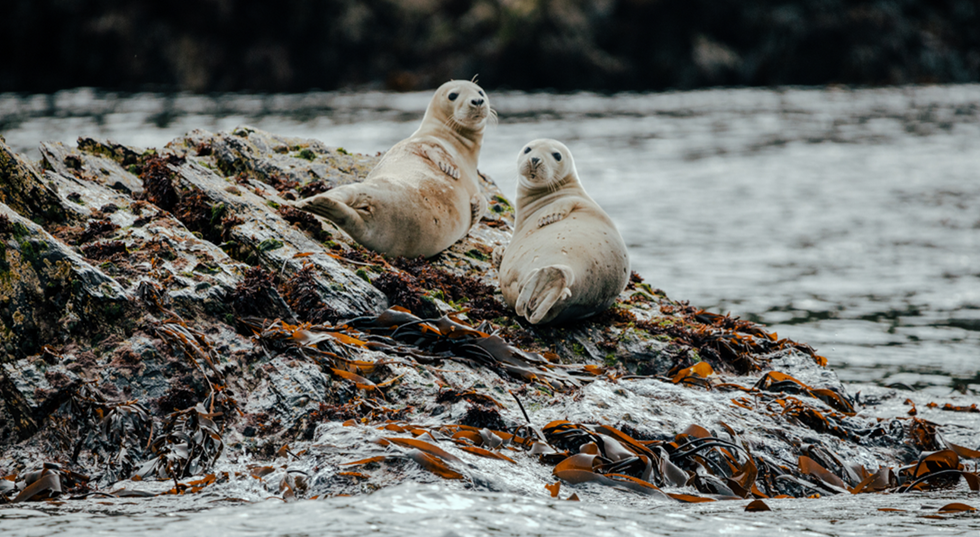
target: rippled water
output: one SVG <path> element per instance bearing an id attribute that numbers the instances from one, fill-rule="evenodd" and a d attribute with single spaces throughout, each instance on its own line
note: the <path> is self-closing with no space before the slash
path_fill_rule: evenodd
<path id="1" fill-rule="evenodd" d="M 971 393 L 962 403 L 977 402 L 980 364 L 980 85 L 862 90 L 813 89 L 708 91 L 620 96 L 489 93 L 501 122 L 487 133 L 480 166 L 513 196 L 516 153 L 532 138 L 553 137 L 569 144 L 586 188 L 615 220 L 630 248 L 634 270 L 675 299 L 764 322 L 784 336 L 813 344 L 846 381 L 881 384 L 905 383 L 942 396 L 954 385 Z M 194 535 L 243 535 L 360 533 L 453 535 L 650 534 L 932 535 L 936 533 L 980 536 L 980 518 L 968 514 L 937 520 L 920 517 L 953 500 L 980 506 L 980 497 L 964 491 L 928 495 L 835 497 L 816 502 L 785 500 L 771 502 L 772 513 L 745 513 L 743 501 L 679 506 L 653 502 L 622 505 L 563 502 L 498 493 L 451 490 L 437 485 L 408 485 L 362 497 L 283 504 L 277 500 L 247 506 L 222 504 L 204 513 L 179 500 L 70 502 L 60 508 L 0 509 L 0 528 L 21 534 L 172 533 Z M 244 124 L 286 135 L 311 137 L 358 152 L 381 152 L 413 131 L 429 98 L 427 94 L 329 93 L 288 96 L 124 96 L 82 90 L 47 96 L 0 95 L 0 131 L 15 149 L 36 156 L 39 140 L 73 141 L 79 135 L 106 137 L 132 145 L 158 146 L 191 129 L 221 130 Z M 908 512 L 878 513 L 878 507 L 902 507 Z"/>
<path id="2" fill-rule="evenodd" d="M 865 495 L 857 502 L 852 495 L 840 495 L 819 500 L 822 508 L 814 511 L 815 501 L 798 499 L 766 500 L 771 512 L 745 512 L 746 500 L 683 505 L 654 501 L 617 505 L 534 498 L 502 493 L 451 491 L 437 485 L 407 484 L 377 492 L 369 496 L 302 501 L 286 504 L 277 499 L 247 505 L 220 505 L 204 511 L 188 510 L 188 502 L 172 498 L 155 499 L 153 503 L 116 500 L 100 502 L 72 502 L 72 509 L 36 507 L 0 510 L 0 527 L 16 530 L 19 535 L 169 535 L 215 537 L 228 535 L 253 536 L 276 535 L 305 536 L 320 535 L 357 536 L 363 535 L 500 536 L 740 535 L 837 536 L 852 535 L 909 536 L 955 535 L 976 537 L 980 530 L 980 517 L 970 513 L 949 514 L 936 518 L 939 507 L 964 500 L 962 492 L 903 497 L 900 504 L 893 495 Z M 877 511 L 899 507 L 902 511 Z"/>
<path id="3" fill-rule="evenodd" d="M 526 141 L 540 137 L 560 138 L 570 146 L 585 186 L 615 220 L 630 248 L 633 266 L 649 283 L 693 304 L 762 321 L 783 335 L 811 343 L 828 358 L 844 380 L 945 387 L 953 383 L 980 387 L 980 85 L 859 90 L 815 89 L 760 90 L 748 89 L 619 96 L 490 93 L 501 122 L 487 134 L 480 165 L 512 196 L 515 190 L 516 154 Z M 94 135 L 142 146 L 158 146 L 193 128 L 217 130 L 247 124 L 278 133 L 316 138 L 358 152 L 381 152 L 413 131 L 428 101 L 429 94 L 335 93 L 277 96 L 114 95 L 82 90 L 46 96 L 0 95 L 0 130 L 14 148 L 35 155 L 39 140 L 73 141 L 78 135 Z"/>

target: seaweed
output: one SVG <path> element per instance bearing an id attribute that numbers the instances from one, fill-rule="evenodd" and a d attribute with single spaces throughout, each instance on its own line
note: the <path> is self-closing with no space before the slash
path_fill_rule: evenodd
<path id="1" fill-rule="evenodd" d="M 190 231 L 200 233 L 203 238 L 215 244 L 221 244 L 229 240 L 232 228 L 243 223 L 242 219 L 229 210 L 225 203 L 213 203 L 203 192 L 192 190 L 180 196 L 178 201 L 172 208 L 175 217 Z"/>
<path id="2" fill-rule="evenodd" d="M 283 317 L 290 321 L 295 322 L 292 318 L 292 313 L 285 308 L 275 284 L 273 275 L 257 265 L 246 270 L 241 281 L 237 284 L 233 292 L 229 293 L 229 300 L 235 313 L 238 317 L 251 316 L 261 316 L 274 318 Z"/>
<path id="3" fill-rule="evenodd" d="M 97 220 L 95 221 L 90 221 L 84 232 L 83 231 L 78 240 L 81 243 L 86 243 L 98 238 L 101 238 L 112 233 L 120 227 L 108 220 Z"/>
<path id="4" fill-rule="evenodd" d="M 323 227 L 313 214 L 295 208 L 291 206 L 284 205 L 278 208 L 277 213 L 284 219 L 291 224 L 308 233 L 319 242 L 325 242 L 331 238 L 331 234 L 323 228 Z"/>
<path id="5" fill-rule="evenodd" d="M 153 152 L 141 158 L 139 165 L 140 172 L 139 176 L 143 183 L 145 195 L 147 200 L 164 210 L 171 211 L 179 200 L 179 196 L 173 184 L 171 166 L 176 166 L 185 163 L 185 158 L 172 154 L 161 156 Z"/>
<path id="6" fill-rule="evenodd" d="M 314 180 L 299 187 L 299 192 L 300 198 L 306 198 L 314 196 L 321 193 L 326 192 L 332 189 L 333 185 L 321 180 Z"/>
<path id="7" fill-rule="evenodd" d="M 467 317 L 475 321 L 496 319 L 511 314 L 495 296 L 496 289 L 472 277 L 460 276 L 434 266 L 424 258 L 410 259 L 399 257 L 390 261 L 392 266 L 401 269 L 402 273 L 396 276 L 387 276 L 379 282 L 381 276 L 372 283 L 388 297 L 390 305 L 398 305 L 419 313 L 424 316 L 431 316 L 436 313 L 425 302 L 432 302 L 424 296 L 423 291 L 438 292 L 447 300 L 457 304 L 465 305 Z"/>
<path id="8" fill-rule="evenodd" d="M 294 273 L 291 277 L 280 284 L 279 289 L 283 298 L 300 320 L 317 324 L 339 320 L 339 315 L 335 309 L 323 302 L 318 291 L 318 286 L 312 264 L 305 263 L 302 268 Z"/>
<path id="9" fill-rule="evenodd" d="M 164 432 L 150 443 L 149 449 L 154 456 L 141 466 L 135 475 L 142 477 L 153 475 L 160 478 L 169 478 L 175 481 L 175 489 L 179 488 L 177 480 L 207 472 L 214 464 L 223 451 L 224 446 L 218 426 L 212 419 L 216 414 L 206 412 L 202 403 L 191 408 L 171 413 L 164 425 Z"/>
<path id="10" fill-rule="evenodd" d="M 124 241 L 111 241 L 99 242 L 91 244 L 86 244 L 81 247 L 82 252 L 87 258 L 102 261 L 108 260 L 120 256 L 127 256 L 129 252 Z"/>

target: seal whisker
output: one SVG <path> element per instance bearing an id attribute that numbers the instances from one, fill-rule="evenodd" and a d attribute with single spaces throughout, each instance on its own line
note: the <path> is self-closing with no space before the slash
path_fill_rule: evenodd
<path id="1" fill-rule="evenodd" d="M 489 108 L 489 112 L 488 119 L 487 123 L 492 126 L 496 126 L 498 123 L 498 114 L 496 110 Z"/>
<path id="2" fill-rule="evenodd" d="M 451 130 L 458 133 L 462 133 L 462 124 L 461 126 L 454 116 L 450 115 L 445 121 L 444 124 Z"/>

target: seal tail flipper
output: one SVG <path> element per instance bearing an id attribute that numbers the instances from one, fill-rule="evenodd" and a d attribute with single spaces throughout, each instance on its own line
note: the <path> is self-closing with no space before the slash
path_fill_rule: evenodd
<path id="1" fill-rule="evenodd" d="M 297 208 L 316 214 L 330 220 L 356 238 L 364 228 L 364 223 L 360 214 L 348 205 L 350 200 L 347 192 L 340 188 L 311 197 L 296 204 Z"/>
<path id="2" fill-rule="evenodd" d="M 549 321 L 555 317 L 558 312 L 550 311 L 558 302 L 571 296 L 570 288 L 574 281 L 574 274 L 569 267 L 562 265 L 553 265 L 534 270 L 530 273 L 523 284 L 515 305 L 516 312 L 527 319 L 530 323 L 535 324 Z"/>

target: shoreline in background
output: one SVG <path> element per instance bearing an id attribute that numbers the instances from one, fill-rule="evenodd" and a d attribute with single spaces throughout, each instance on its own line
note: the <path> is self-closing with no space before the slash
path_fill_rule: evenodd
<path id="1" fill-rule="evenodd" d="M 953 83 L 980 82 L 980 10 L 972 0 L 847 2 L 840 0 L 822 2 L 753 0 L 727 3 L 703 0 L 682 3 L 615 0 L 550 1 L 546 0 L 470 0 L 427 2 L 302 2 L 278 4 L 256 1 L 157 4 L 130 0 L 114 3 L 13 0 L 0 24 L 0 49 L 6 53 L 0 68 L 0 91 L 48 92 L 70 87 L 95 86 L 128 90 L 163 89 L 200 93 L 237 91 L 300 92 L 315 88 L 369 87 L 403 91 L 434 87 L 451 78 L 469 78 L 478 73 L 483 87 L 565 91 L 581 89 L 604 91 L 682 89 L 739 85 L 758 87 L 775 85 Z"/>

